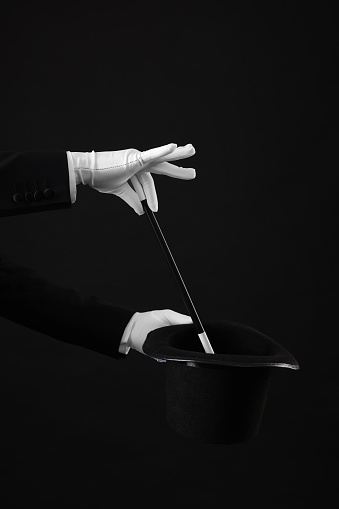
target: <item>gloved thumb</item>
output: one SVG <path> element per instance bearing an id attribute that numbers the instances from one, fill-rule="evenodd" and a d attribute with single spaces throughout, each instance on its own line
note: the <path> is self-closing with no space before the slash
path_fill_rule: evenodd
<path id="1" fill-rule="evenodd" d="M 193 319 L 189 316 L 181 314 L 169 309 L 164 309 L 162 310 L 156 310 L 148 312 L 136 312 L 132 319 L 133 321 L 132 328 L 130 333 L 129 342 L 130 347 L 142 353 L 144 352 L 142 346 L 149 332 L 158 328 L 166 327 L 172 325 L 191 324 Z"/>
<path id="2" fill-rule="evenodd" d="M 192 324 L 193 322 L 191 317 L 187 315 L 179 313 L 170 309 L 164 309 L 163 312 L 164 317 L 170 322 L 170 326 L 171 325 Z"/>

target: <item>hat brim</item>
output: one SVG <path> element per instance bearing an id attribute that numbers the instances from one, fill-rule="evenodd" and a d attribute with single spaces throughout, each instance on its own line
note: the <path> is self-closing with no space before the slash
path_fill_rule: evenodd
<path id="1" fill-rule="evenodd" d="M 217 365 L 247 367 L 261 367 L 266 366 L 287 368 L 297 370 L 299 365 L 295 358 L 283 347 L 271 338 L 248 326 L 239 323 L 226 320 L 204 322 L 204 327 L 215 354 L 209 354 L 205 353 L 193 324 L 176 325 L 159 328 L 154 330 L 149 333 L 143 346 L 143 350 L 146 355 L 161 361 L 177 361 L 197 363 L 206 363 L 212 365 Z"/>

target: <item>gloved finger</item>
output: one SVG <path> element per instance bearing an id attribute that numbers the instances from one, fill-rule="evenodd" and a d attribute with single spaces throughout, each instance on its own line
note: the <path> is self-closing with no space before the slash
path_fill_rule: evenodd
<path id="1" fill-rule="evenodd" d="M 158 202 L 156 190 L 154 181 L 150 173 L 151 172 L 142 172 L 144 173 L 139 173 L 136 177 L 139 181 L 141 183 L 148 205 L 153 212 L 158 212 Z"/>
<path id="2" fill-rule="evenodd" d="M 116 190 L 114 192 L 115 195 L 118 196 L 134 209 L 135 212 L 139 215 L 143 215 L 144 213 L 143 207 L 137 194 L 131 187 L 128 183 L 127 181 L 126 183 Z"/>
<path id="3" fill-rule="evenodd" d="M 133 175 L 130 180 L 131 180 L 134 189 L 138 196 L 141 202 L 142 201 L 146 199 L 146 198 L 145 194 L 143 190 L 142 186 L 137 177 L 137 175 Z"/>
<path id="4" fill-rule="evenodd" d="M 177 144 L 171 143 L 166 145 L 150 149 L 146 151 L 144 151 L 140 153 L 140 157 L 144 165 L 152 161 L 165 156 L 169 154 L 174 151 L 177 147 Z"/>
<path id="5" fill-rule="evenodd" d="M 193 323 L 192 319 L 190 316 L 176 312 L 170 309 L 165 309 L 163 310 L 162 311 L 164 316 L 170 323 L 170 325 L 191 324 Z"/>
<path id="6" fill-rule="evenodd" d="M 186 144 L 188 145 L 178 147 L 172 152 L 169 154 L 165 156 L 163 156 L 157 159 L 157 163 L 158 162 L 177 160 L 184 159 L 193 156 L 195 153 L 195 149 L 192 144 Z"/>
<path id="7" fill-rule="evenodd" d="M 160 163 L 154 163 L 149 169 L 150 172 L 155 174 L 164 175 L 175 178 L 186 180 L 194 179 L 196 175 L 195 168 L 185 168 L 177 166 L 167 162 L 162 162 Z"/>

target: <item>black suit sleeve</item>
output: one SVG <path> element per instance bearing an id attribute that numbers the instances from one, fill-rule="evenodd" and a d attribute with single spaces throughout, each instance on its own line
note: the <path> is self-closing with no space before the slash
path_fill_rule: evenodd
<path id="1" fill-rule="evenodd" d="M 89 295 L 84 295 L 73 289 L 57 285 L 43 278 L 32 270 L 14 263 L 9 260 L 8 256 L 4 255 L 0 258 L 0 314 L 7 319 L 62 341 L 83 347 L 116 358 L 122 358 L 127 357 L 118 352 L 119 347 L 124 330 L 135 310 L 119 307 L 112 304 L 104 299 Z"/>
<path id="2" fill-rule="evenodd" d="M 38 212 L 71 207 L 68 161 L 66 151 L 58 150 L 51 151 L 0 152 L 0 216 L 7 216 L 26 213 Z"/>
<path id="3" fill-rule="evenodd" d="M 0 253 L 0 315 L 12 321 L 67 343 L 78 345 L 115 358 L 126 358 L 118 350 L 124 330 L 135 311 L 113 305 L 108 301 L 92 296 L 82 295 L 74 289 L 61 287 L 46 280 L 33 271 L 12 262 Z M 0 216 L 6 216 L 71 207 L 68 161 L 66 151 L 27 151 L 25 152 L 0 152 Z"/>

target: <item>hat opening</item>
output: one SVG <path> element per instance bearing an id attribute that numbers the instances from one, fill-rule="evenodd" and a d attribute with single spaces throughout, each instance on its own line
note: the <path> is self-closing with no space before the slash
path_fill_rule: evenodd
<path id="1" fill-rule="evenodd" d="M 215 325 L 207 325 L 205 329 L 215 354 L 246 356 L 271 356 L 277 354 L 277 345 L 264 335 L 254 329 L 241 327 L 241 331 L 239 328 L 230 326 L 225 331 L 225 325 L 221 326 Z M 178 331 L 169 338 L 169 346 L 182 351 L 205 353 L 195 329 L 187 330 Z"/>

